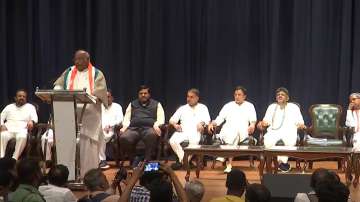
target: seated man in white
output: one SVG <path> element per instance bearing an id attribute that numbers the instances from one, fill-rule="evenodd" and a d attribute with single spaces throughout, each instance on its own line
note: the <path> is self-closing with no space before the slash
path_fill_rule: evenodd
<path id="1" fill-rule="evenodd" d="M 21 89 L 16 92 L 15 103 L 7 105 L 1 113 L 1 129 L 0 152 L 1 152 L 0 156 L 4 158 L 6 148 L 8 141 L 12 138 L 16 139 L 15 151 L 12 157 L 17 160 L 23 151 L 26 145 L 27 137 L 28 132 L 32 130 L 34 123 L 37 123 L 38 119 L 36 108 L 31 104 L 27 102 L 27 92 Z"/>
<path id="2" fill-rule="evenodd" d="M 352 93 L 349 97 L 349 105 L 347 110 L 346 121 L 345 125 L 348 127 L 350 127 L 354 128 L 353 143 L 353 150 L 356 151 L 360 151 L 360 93 Z"/>
<path id="3" fill-rule="evenodd" d="M 106 144 L 111 138 L 114 134 L 114 129 L 115 125 L 118 125 L 122 123 L 123 117 L 123 113 L 121 105 L 117 103 L 113 102 L 113 97 L 111 91 L 108 89 L 107 95 L 108 99 L 108 106 L 107 110 L 103 104 L 102 107 L 102 119 L 103 135 L 100 136 L 99 141 L 99 158 L 100 160 L 99 167 L 103 169 L 109 168 L 109 166 L 106 161 L 105 148 L 106 150 Z"/>
<path id="4" fill-rule="evenodd" d="M 276 103 L 271 104 L 267 109 L 264 119 L 258 124 L 260 128 L 267 128 L 267 132 L 264 136 L 264 144 L 266 148 L 274 147 L 276 143 L 281 140 L 285 146 L 295 146 L 297 139 L 297 128 L 305 128 L 304 122 L 299 106 L 293 103 L 289 103 L 289 93 L 287 89 L 283 87 L 281 87 L 276 90 Z M 284 172 L 290 171 L 290 164 L 288 164 L 288 156 L 279 156 L 278 160 L 280 164 L 279 169 Z"/>
<path id="5" fill-rule="evenodd" d="M 245 140 L 248 136 L 248 135 L 253 133 L 255 129 L 256 119 L 256 112 L 253 104 L 245 100 L 247 95 L 247 90 L 241 86 L 237 86 L 234 91 L 234 100 L 224 105 L 216 119 L 209 124 L 209 130 L 214 131 L 215 127 L 221 125 L 225 120 L 225 123 L 222 127 L 218 137 L 227 144 L 232 145 L 237 145 Z M 231 171 L 232 167 L 232 158 L 229 158 L 229 161 L 224 172 L 227 173 Z M 224 158 L 219 157 L 217 160 L 224 161 Z"/>
<path id="6" fill-rule="evenodd" d="M 39 191 L 43 196 L 46 201 L 47 202 L 76 202 L 77 200 L 75 196 L 72 191 L 68 188 L 66 187 L 68 179 L 69 173 L 69 171 L 67 167 L 63 165 L 59 164 L 51 168 L 48 174 L 48 178 L 49 184 L 47 185 L 43 185 L 39 187 Z"/>
<path id="7" fill-rule="evenodd" d="M 193 88 L 187 91 L 187 104 L 180 107 L 174 114 L 170 119 L 169 122 L 176 130 L 176 131 L 172 136 L 169 141 L 171 147 L 178 157 L 178 161 L 172 165 L 173 169 L 178 169 L 182 167 L 184 153 L 183 149 L 180 144 L 181 142 L 188 140 L 190 145 L 195 145 L 199 144 L 201 138 L 201 134 L 204 129 L 204 126 L 210 122 L 210 116 L 207 108 L 204 104 L 198 103 L 199 99 L 199 90 Z"/>

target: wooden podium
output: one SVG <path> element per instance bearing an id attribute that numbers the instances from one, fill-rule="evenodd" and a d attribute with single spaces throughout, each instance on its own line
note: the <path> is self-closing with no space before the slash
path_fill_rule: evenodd
<path id="1" fill-rule="evenodd" d="M 42 90 L 37 88 L 35 94 L 38 97 L 46 103 L 51 104 L 52 112 L 51 118 L 54 129 L 55 161 L 56 164 L 62 164 L 68 167 L 69 171 L 69 181 L 80 182 L 80 145 L 79 147 L 80 132 L 82 125 L 82 118 L 87 104 L 96 104 L 96 97 L 89 95 L 85 90 Z M 78 104 L 83 104 L 81 111 L 77 113 Z"/>

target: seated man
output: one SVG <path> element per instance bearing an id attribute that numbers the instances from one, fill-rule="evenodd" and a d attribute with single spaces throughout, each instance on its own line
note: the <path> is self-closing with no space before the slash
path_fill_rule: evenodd
<path id="1" fill-rule="evenodd" d="M 40 186 L 39 189 L 40 192 L 43 196 L 47 202 L 76 202 L 77 200 L 73 193 L 70 189 L 66 188 L 67 180 L 68 182 L 69 171 L 67 167 L 63 165 L 59 164 L 50 169 L 48 176 L 49 184 Z"/>
<path id="2" fill-rule="evenodd" d="M 8 141 L 12 138 L 16 138 L 16 142 L 15 149 L 13 156 L 13 158 L 17 160 L 23 151 L 26 145 L 27 137 L 28 132 L 32 130 L 34 123 L 37 123 L 38 119 L 35 107 L 31 104 L 27 102 L 27 92 L 21 89 L 16 92 L 15 103 L 7 105 L 1 113 L 1 121 L 0 125 L 1 129 L 0 152 L 1 152 L 0 156 L 4 158 L 6 148 Z"/>
<path id="3" fill-rule="evenodd" d="M 346 121 L 345 125 L 348 127 L 350 127 L 354 128 L 353 143 L 353 150 L 356 151 L 360 151 L 360 93 L 352 93 L 349 97 L 349 105 L 347 110 Z"/>
<path id="4" fill-rule="evenodd" d="M 264 136 L 264 144 L 266 148 L 269 148 L 276 145 L 277 142 L 281 140 L 285 146 L 295 146 L 297 139 L 297 128 L 305 128 L 304 121 L 300 111 L 300 109 L 297 105 L 293 103 L 289 103 L 289 93 L 287 89 L 283 87 L 281 87 L 276 90 L 276 103 L 271 104 L 267 109 L 264 119 L 259 123 L 259 128 L 264 128 L 268 127 L 267 132 Z M 279 156 L 278 160 L 280 164 L 279 169 L 284 172 L 290 171 L 290 164 L 288 164 L 288 156 Z"/>
<path id="5" fill-rule="evenodd" d="M 244 172 L 240 170 L 236 169 L 232 169 L 227 175 L 226 182 L 227 192 L 225 196 L 216 198 L 214 198 L 209 202 L 221 202 L 228 201 L 245 202 L 245 198 L 244 194 L 247 184 L 247 180 Z"/>
<path id="6" fill-rule="evenodd" d="M 212 131 L 214 130 L 216 126 L 221 125 L 225 121 L 226 121 L 221 130 L 219 136 L 221 140 L 227 144 L 234 145 L 238 145 L 238 143 L 244 141 L 248 136 L 248 135 L 253 133 L 255 129 L 256 120 L 256 112 L 253 104 L 245 100 L 247 95 L 247 90 L 241 86 L 237 86 L 234 91 L 234 100 L 224 105 L 216 119 L 209 125 L 209 130 Z M 227 173 L 231 171 L 232 165 L 232 158 L 229 158 L 229 161 L 224 172 Z M 223 158 L 218 158 L 218 160 L 223 161 Z"/>
<path id="7" fill-rule="evenodd" d="M 210 116 L 207 108 L 204 104 L 198 103 L 199 99 L 199 91 L 193 88 L 187 91 L 187 104 L 180 107 L 174 114 L 170 119 L 169 122 L 176 130 L 176 131 L 172 136 L 169 141 L 171 147 L 178 157 L 178 161 L 172 165 L 172 169 L 178 169 L 182 167 L 184 153 L 183 149 L 180 144 L 181 143 L 186 140 L 189 141 L 189 145 L 195 145 L 199 144 L 201 138 L 201 134 L 204 129 L 205 124 L 208 124 L 210 120 Z"/>
<path id="8" fill-rule="evenodd" d="M 115 125 L 118 125 L 122 123 L 123 117 L 123 113 L 121 105 L 118 104 L 113 102 L 113 97 L 111 91 L 108 89 L 107 95 L 108 99 L 108 108 L 105 108 L 104 104 L 103 106 L 102 104 L 102 121 L 103 133 L 99 138 L 99 156 L 100 162 L 99 167 L 103 169 L 109 168 L 109 166 L 106 161 L 105 148 L 106 150 L 106 143 L 110 140 L 114 133 L 114 129 Z"/>
<path id="9" fill-rule="evenodd" d="M 159 126 L 163 124 L 165 120 L 164 111 L 161 105 L 157 100 L 151 99 L 150 90 L 149 86 L 141 85 L 138 91 L 138 98 L 130 103 L 127 108 L 125 114 L 123 122 L 123 126 L 120 130 L 120 135 L 119 142 L 121 151 L 127 151 L 130 160 L 135 168 L 137 163 L 133 161 L 133 156 L 135 153 L 136 144 L 141 140 L 143 140 L 145 147 L 145 160 L 150 160 L 154 150 L 157 141 L 161 133 Z"/>

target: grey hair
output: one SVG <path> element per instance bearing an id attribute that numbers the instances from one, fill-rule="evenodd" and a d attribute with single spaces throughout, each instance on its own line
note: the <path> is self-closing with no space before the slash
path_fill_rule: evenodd
<path id="1" fill-rule="evenodd" d="M 186 192 L 190 202 L 200 202 L 203 197 L 205 190 L 203 183 L 197 180 L 191 180 L 193 181 L 186 182 L 185 185 L 185 192 Z"/>
<path id="2" fill-rule="evenodd" d="M 350 96 L 351 97 L 360 98 L 360 93 L 354 92 L 355 93 L 351 93 Z"/>

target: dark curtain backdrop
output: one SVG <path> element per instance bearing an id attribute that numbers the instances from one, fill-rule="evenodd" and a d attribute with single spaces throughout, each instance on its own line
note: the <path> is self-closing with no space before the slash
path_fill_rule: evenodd
<path id="1" fill-rule="evenodd" d="M 144 83 L 152 86 L 152 96 L 163 103 L 168 119 L 178 106 L 185 103 L 185 94 L 187 89 L 193 87 L 199 88 L 201 93 L 201 101 L 207 105 L 213 118 L 217 115 L 222 106 L 233 99 L 232 95 L 234 86 L 239 84 L 248 88 L 248 99 L 256 105 L 258 119 L 262 119 L 267 106 L 274 101 L 274 90 L 281 85 L 289 89 L 292 100 L 301 104 L 304 117 L 308 122 L 309 118 L 307 111 L 310 105 L 316 103 L 337 103 L 347 108 L 349 92 L 360 91 L 360 1 L 354 0 L 166 0 L 36 0 L 0 0 L 0 104 L 2 108 L 13 99 L 16 88 L 27 88 L 31 100 L 38 102 L 33 94 L 35 87 L 50 88 L 52 81 L 62 73 L 64 69 L 72 64 L 72 58 L 75 50 L 84 49 L 90 51 L 92 63 L 103 71 L 117 101 L 125 108 L 136 95 L 137 86 Z M 41 115 L 46 118 L 47 105 L 41 104 Z"/>

